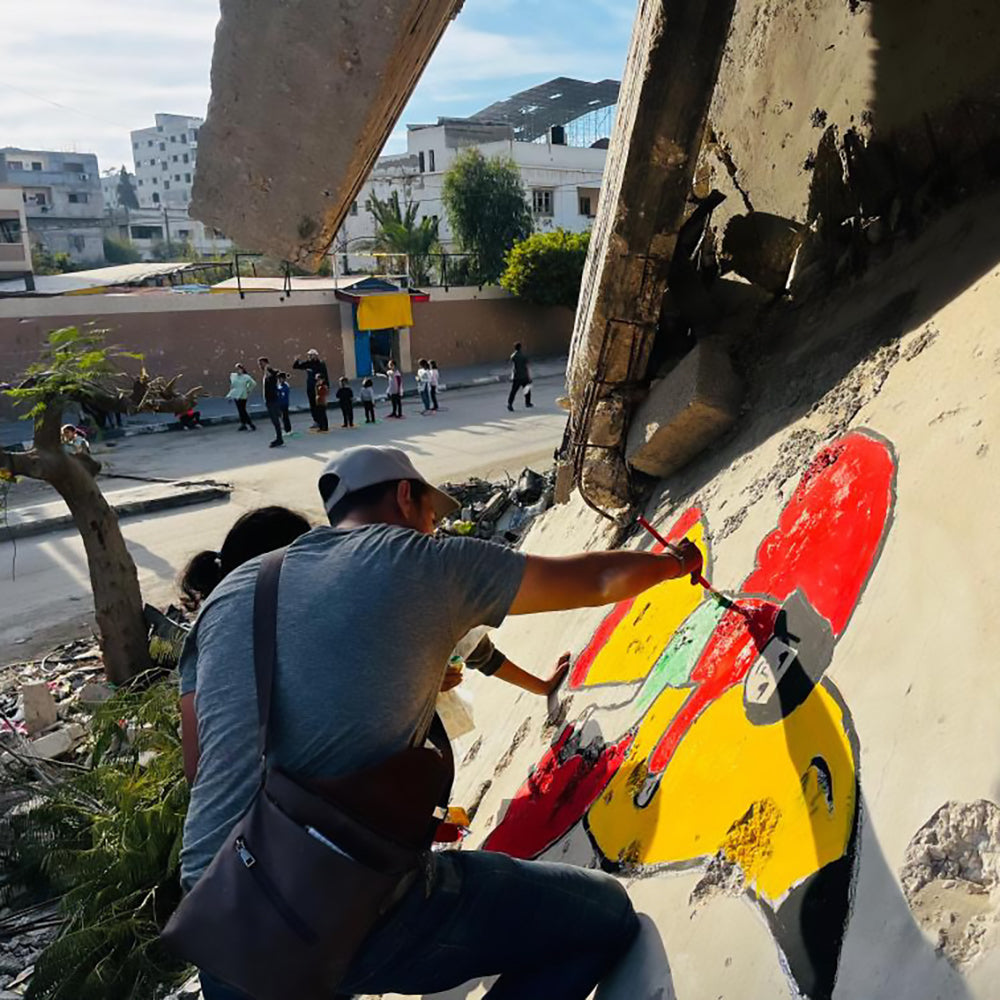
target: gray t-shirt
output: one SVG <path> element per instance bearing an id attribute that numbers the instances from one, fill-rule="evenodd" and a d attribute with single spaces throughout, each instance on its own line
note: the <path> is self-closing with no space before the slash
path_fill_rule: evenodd
<path id="1" fill-rule="evenodd" d="M 525 556 L 499 545 L 465 538 L 433 538 L 408 529 L 380 524 L 353 529 L 316 528 L 296 541 L 287 552 L 281 575 L 278 603 L 278 640 L 270 760 L 277 767 L 306 776 L 336 776 L 371 764 L 424 740 L 449 656 L 460 639 L 475 625 L 498 625 L 507 613 L 522 581 Z M 205 603 L 185 643 L 180 665 L 182 694 L 194 691 L 201 759 L 185 824 L 181 859 L 182 881 L 189 886 L 199 877 L 251 801 L 259 783 L 256 694 L 254 686 L 252 608 L 259 558 L 230 573 Z"/>

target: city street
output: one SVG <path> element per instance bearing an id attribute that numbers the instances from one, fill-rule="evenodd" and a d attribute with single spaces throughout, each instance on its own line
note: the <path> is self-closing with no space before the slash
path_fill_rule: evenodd
<path id="1" fill-rule="evenodd" d="M 517 475 L 525 465 L 546 469 L 561 439 L 567 415 L 553 402 L 563 389 L 560 379 L 536 382 L 533 410 L 525 410 L 519 398 L 514 414 L 506 411 L 506 384 L 441 393 L 441 412 L 422 418 L 417 401 L 406 400 L 404 421 L 384 420 L 387 404 L 378 404 L 379 424 L 366 426 L 359 407 L 354 431 L 340 429 L 339 410 L 330 410 L 331 432 L 326 435 L 307 434 L 308 415 L 293 416 L 293 434 L 282 449 L 269 449 L 271 425 L 259 422 L 256 433 L 238 432 L 235 425 L 141 436 L 119 441 L 114 448 L 98 446 L 94 454 L 116 475 L 184 480 L 215 479 L 235 486 L 229 501 L 122 520 L 122 528 L 139 571 L 144 598 L 161 607 L 176 599 L 175 578 L 187 559 L 202 548 L 218 548 L 229 526 L 243 511 L 271 502 L 293 507 L 320 523 L 324 520 L 315 481 L 327 457 L 341 448 L 364 443 L 394 445 L 407 450 L 426 477 L 437 483 L 472 476 Z M 43 652 L 51 641 L 87 632 L 90 609 L 90 585 L 82 544 L 74 530 L 0 543 L 0 635 L 4 636 L 1 663 Z M 107 482 L 106 491 L 138 484 L 121 480 Z"/>

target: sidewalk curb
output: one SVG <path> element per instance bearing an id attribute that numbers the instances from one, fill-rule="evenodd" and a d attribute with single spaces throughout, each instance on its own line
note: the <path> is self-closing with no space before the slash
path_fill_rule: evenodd
<path id="1" fill-rule="evenodd" d="M 137 426 L 124 429 L 114 429 L 103 431 L 97 439 L 97 443 L 151 434 L 170 432 L 179 432 L 184 430 L 177 421 L 164 421 L 162 422 Z M 508 377 L 504 375 L 480 377 L 464 381 L 446 383 L 441 387 L 441 392 L 450 392 L 458 390 L 508 382 Z M 208 427 L 235 424 L 239 422 L 239 417 L 235 413 L 227 415 L 203 417 L 202 426 Z M 269 419 L 266 409 L 248 411 L 252 420 L 266 423 Z M 565 378 L 563 372 L 534 376 L 534 383 Z M 307 414 L 311 412 L 308 406 L 290 407 L 290 415 Z M 403 399 L 419 398 L 419 390 L 412 388 L 403 390 Z M 339 405 L 327 403 L 327 412 L 339 412 Z M 9 446 L 7 450 L 22 450 L 16 446 Z M 4 537 L 0 531 L 0 541 Z"/>
<path id="2" fill-rule="evenodd" d="M 180 489 L 176 492 L 147 498 L 114 503 L 113 496 L 106 498 L 119 519 L 209 502 L 221 499 L 228 499 L 232 491 L 232 485 L 215 482 L 195 484 L 186 481 L 168 484 L 174 487 L 198 486 L 193 489 Z M 0 541 L 15 540 L 72 528 L 74 523 L 71 513 L 67 513 L 34 521 L 22 522 L 0 526 Z"/>

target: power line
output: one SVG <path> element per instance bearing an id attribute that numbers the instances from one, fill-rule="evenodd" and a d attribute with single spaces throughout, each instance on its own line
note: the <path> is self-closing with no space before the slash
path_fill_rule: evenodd
<path id="1" fill-rule="evenodd" d="M 30 91 L 4 80 L 0 80 L 0 84 L 16 91 L 60 109 L 91 118 L 124 130 L 131 131 L 128 127 L 94 114 L 50 99 L 34 92 Z"/>

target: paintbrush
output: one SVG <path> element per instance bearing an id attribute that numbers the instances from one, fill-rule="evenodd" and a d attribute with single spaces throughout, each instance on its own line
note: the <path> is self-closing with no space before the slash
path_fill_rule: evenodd
<path id="1" fill-rule="evenodd" d="M 734 610 L 749 618 L 749 613 L 735 604 L 735 602 L 713 587 L 704 577 L 701 573 L 692 573 L 691 578 L 692 585 L 699 585 L 721 606 L 729 610 Z M 653 538 L 661 544 L 666 551 L 682 560 L 682 554 L 678 547 L 667 541 L 641 514 L 637 519 L 638 524 L 651 534 Z"/>

